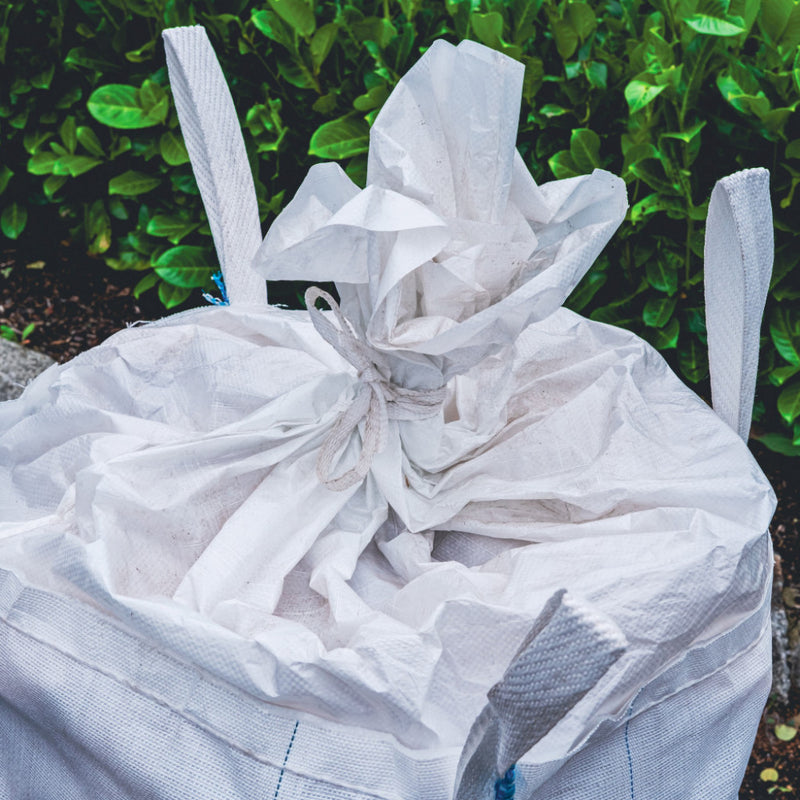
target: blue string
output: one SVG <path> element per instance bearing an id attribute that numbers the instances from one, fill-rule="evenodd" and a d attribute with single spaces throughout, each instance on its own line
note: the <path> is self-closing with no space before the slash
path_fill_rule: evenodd
<path id="1" fill-rule="evenodd" d="M 273 800 L 277 799 L 279 794 L 286 766 L 295 738 L 299 724 L 299 719 L 295 724 L 284 758 L 282 767 L 279 776 L 274 795 L 273 796 Z"/>
<path id="2" fill-rule="evenodd" d="M 515 792 L 516 765 L 512 765 L 502 778 L 498 778 L 495 784 L 495 800 L 514 800 Z"/>
<path id="3" fill-rule="evenodd" d="M 203 296 L 206 301 L 214 305 L 221 306 L 226 306 L 230 304 L 224 282 L 223 277 L 221 272 L 217 272 L 212 275 L 212 279 L 220 291 L 221 299 L 214 297 L 208 293 L 203 292 Z"/>

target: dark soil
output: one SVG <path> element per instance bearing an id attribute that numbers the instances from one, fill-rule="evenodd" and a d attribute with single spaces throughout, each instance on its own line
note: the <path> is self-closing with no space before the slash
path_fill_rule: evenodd
<path id="1" fill-rule="evenodd" d="M 25 343 L 63 363 L 134 321 L 160 318 L 166 313 L 153 289 L 137 300 L 131 292 L 141 275 L 137 273 L 110 271 L 101 260 L 92 259 L 63 247 L 56 252 L 46 256 L 7 251 L 0 258 L 0 324 L 14 329 L 19 336 L 30 323 L 37 325 Z M 800 693 L 796 687 L 788 707 L 780 707 L 773 698 L 766 709 L 740 794 L 740 800 L 765 800 L 778 797 L 800 798 L 800 733 L 790 742 L 781 740 L 775 733 L 776 726 L 784 722 L 795 728 L 800 724 Z M 775 489 L 779 503 L 771 528 L 776 552 L 780 556 L 784 583 L 790 595 L 794 592 L 800 605 L 800 497 L 797 480 L 800 462 L 774 453 L 751 440 L 752 451 Z M 170 313 L 206 304 L 198 290 L 188 301 Z M 777 770 L 778 780 L 765 780 L 761 776 L 767 768 Z"/>

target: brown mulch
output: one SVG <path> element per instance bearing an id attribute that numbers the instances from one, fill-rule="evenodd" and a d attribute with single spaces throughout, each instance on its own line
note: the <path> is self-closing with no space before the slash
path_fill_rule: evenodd
<path id="1" fill-rule="evenodd" d="M 158 319 L 167 313 L 152 288 L 136 300 L 132 290 L 144 273 L 130 271 L 114 272 L 101 260 L 88 257 L 63 246 L 51 254 L 27 254 L 8 249 L 0 255 L 0 325 L 10 326 L 19 338 L 30 323 L 35 323 L 36 327 L 26 341 L 27 345 L 50 356 L 61 364 L 83 351 L 98 344 L 131 322 Z M 207 304 L 198 290 L 190 299 L 173 311 Z"/>
<path id="2" fill-rule="evenodd" d="M 159 318 L 166 313 L 153 289 L 137 300 L 131 291 L 142 274 L 127 272 L 112 272 L 100 259 L 93 259 L 62 246 L 57 252 L 45 256 L 7 250 L 0 255 L 0 325 L 9 326 L 20 334 L 31 322 L 36 325 L 26 344 L 62 362 L 99 343 L 131 322 Z M 796 692 L 787 708 L 781 708 L 772 700 L 766 709 L 740 794 L 739 800 L 765 800 L 777 797 L 800 798 L 800 733 L 789 743 L 775 736 L 775 726 L 784 722 L 796 727 L 800 724 L 800 693 Z M 779 503 L 771 528 L 776 552 L 781 555 L 783 576 L 786 585 L 800 587 L 800 495 L 793 477 L 797 475 L 800 464 L 751 442 L 754 454 L 776 491 Z M 186 303 L 171 312 L 206 304 L 198 290 Z M 778 780 L 764 780 L 760 776 L 768 768 L 778 771 Z"/>

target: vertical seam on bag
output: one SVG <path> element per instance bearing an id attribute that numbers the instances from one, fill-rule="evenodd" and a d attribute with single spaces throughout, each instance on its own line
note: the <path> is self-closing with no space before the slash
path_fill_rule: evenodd
<path id="1" fill-rule="evenodd" d="M 287 762 L 294 742 L 299 725 L 299 720 L 297 720 L 286 751 L 273 798 L 273 800 L 277 799 L 279 794 Z"/>
<path id="2" fill-rule="evenodd" d="M 634 705 L 641 691 L 641 688 L 634 697 L 630 705 L 627 716 L 624 733 L 624 738 L 628 762 L 629 780 L 630 800 L 635 800 L 633 763 L 629 739 L 629 726 L 631 719 Z"/>

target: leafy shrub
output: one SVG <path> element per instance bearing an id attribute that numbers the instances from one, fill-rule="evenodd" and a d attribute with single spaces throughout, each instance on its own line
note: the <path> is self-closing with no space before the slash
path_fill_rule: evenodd
<path id="1" fill-rule="evenodd" d="M 522 61 L 526 67 L 518 146 L 538 183 L 604 167 L 625 177 L 632 207 L 619 233 L 570 298 L 569 306 L 597 320 L 631 328 L 652 342 L 687 380 L 707 394 L 707 363 L 702 291 L 703 225 L 714 180 L 744 166 L 770 167 L 776 231 L 776 258 L 762 346 L 759 396 L 755 413 L 770 447 L 800 455 L 800 323 L 797 232 L 796 188 L 800 182 L 800 134 L 795 110 L 800 102 L 800 6 L 792 0 L 445 0 L 353 0 L 314 4 L 309 0 L 194 0 L 37 0 L 0 10 L 0 62 L 4 63 L 0 105 L 1 164 L 0 169 L 0 226 L 7 237 L 68 236 L 116 269 L 142 271 L 136 294 L 155 289 L 166 307 L 181 305 L 195 288 L 211 289 L 216 257 L 169 93 L 160 33 L 167 26 L 200 23 L 208 29 L 241 115 L 265 228 L 314 162 L 339 159 L 355 182 L 364 183 L 370 124 L 396 82 L 433 40 L 473 38 Z"/>

